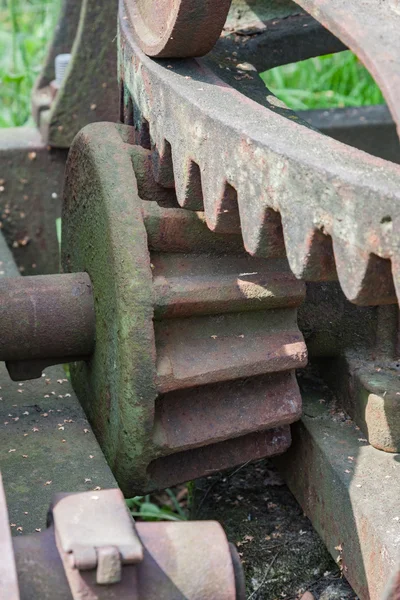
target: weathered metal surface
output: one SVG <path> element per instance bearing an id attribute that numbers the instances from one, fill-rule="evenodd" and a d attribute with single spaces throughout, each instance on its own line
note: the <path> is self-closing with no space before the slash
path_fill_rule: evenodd
<path id="1" fill-rule="evenodd" d="M 216 2 L 193 0 L 132 0 L 128 6 L 130 17 L 134 25 L 134 32 L 135 38 L 147 55 L 159 57 L 172 57 L 201 56 L 210 51 L 220 34 L 227 16 L 231 0 L 220 0 Z"/>
<path id="2" fill-rule="evenodd" d="M 400 164 L 400 144 L 395 124 L 386 105 L 376 105 L 374 106 L 365 106 L 354 108 L 341 108 L 325 110 L 324 109 L 303 111 L 298 112 L 299 116 L 321 132 L 342 142 L 360 149 L 370 154 Z"/>
<path id="3" fill-rule="evenodd" d="M 373 356 L 349 351 L 340 357 L 323 365 L 323 371 L 328 382 L 339 396 L 342 404 L 357 424 L 371 445 L 381 450 L 396 453 L 400 451 L 400 427 L 399 408 L 400 404 L 399 381 L 400 365 L 398 359 L 389 354 Z"/>
<path id="4" fill-rule="evenodd" d="M 246 600 L 243 591 L 236 584 L 236 580 L 240 579 L 240 572 L 235 578 L 235 569 L 241 571 L 241 566 L 233 563 L 229 544 L 223 529 L 218 523 L 210 521 L 170 523 L 137 523 L 136 527 L 145 549 L 144 561 L 138 567 L 138 584 L 141 596 L 145 599 L 159 598 L 187 600 Z"/>
<path id="5" fill-rule="evenodd" d="M 182 481 L 189 481 L 237 466 L 241 465 L 247 462 L 265 457 L 272 457 L 284 453 L 291 445 L 291 433 L 289 425 L 230 439 L 221 442 L 167 455 L 153 461 L 149 466 L 148 470 L 150 482 L 149 487 L 157 487 L 164 488 L 174 483 Z"/>
<path id="6" fill-rule="evenodd" d="M 6 500 L 1 475 L 0 473 L 0 553 L 1 557 L 0 564 L 0 597 L 9 600 L 20 600 L 17 574 L 13 550 Z"/>
<path id="7" fill-rule="evenodd" d="M 321 54 L 343 50 L 345 46 L 315 20 L 307 15 L 293 1 L 259 0 L 226 0 L 216 3 L 187 0 L 134 0 L 128 7 L 134 28 L 134 35 L 138 44 L 147 55 L 159 57 L 181 57 L 202 56 L 211 50 L 216 42 L 220 52 L 236 52 L 240 62 L 244 60 L 256 63 L 256 68 L 262 70 L 285 63 L 300 60 Z M 222 37 L 218 39 L 222 29 Z"/>
<path id="8" fill-rule="evenodd" d="M 296 2 L 311 14 L 344 42 L 350 49 L 354 51 L 372 74 L 382 91 L 395 121 L 400 133 L 400 110 L 398 100 L 400 93 L 400 48 L 398 42 L 398 33 L 400 26 L 400 7 L 397 0 L 382 1 L 378 2 L 374 0 L 296 0 Z"/>
<path id="9" fill-rule="evenodd" d="M 56 545 L 53 524 L 45 530 L 45 522 L 42 532 L 31 535 L 21 535 L 13 538 L 14 551 L 18 574 L 21 600 L 54 600 L 55 596 L 59 600 L 74 600 L 72 596 L 59 553 Z M 48 512 L 48 505 L 41 507 L 43 512 Z"/>
<path id="10" fill-rule="evenodd" d="M 396 569 L 394 574 L 391 579 L 387 587 L 383 596 L 383 600 L 397 600 L 400 596 L 400 573 L 398 569 Z"/>
<path id="11" fill-rule="evenodd" d="M 398 562 L 399 517 L 400 509 L 398 491 L 400 483 L 399 479 L 398 456 L 378 451 L 368 444 L 362 434 L 331 401 L 325 390 L 316 389 L 312 381 L 303 392 L 304 410 L 302 421 L 292 427 L 293 442 L 289 451 L 278 460 L 278 465 L 284 475 L 289 486 L 336 561 L 360 600 L 377 600 L 381 598 L 390 576 Z"/>
<path id="12" fill-rule="evenodd" d="M 305 366 L 307 362 L 307 353 L 303 339 L 296 322 L 296 310 L 269 312 L 262 311 L 232 314 L 224 316 L 186 318 L 182 320 L 169 320 L 155 323 L 154 331 L 157 349 L 156 384 L 160 393 L 223 381 L 256 376 L 265 373 L 278 372 Z"/>
<path id="13" fill-rule="evenodd" d="M 54 493 L 61 492 L 67 488 L 73 491 L 86 491 L 98 486 L 102 488 L 116 486 L 115 481 L 89 425 L 83 411 L 62 367 L 52 367 L 45 370 L 45 376 L 38 380 L 21 384 L 11 382 L 3 363 L 0 369 L 1 398 L 0 407 L 0 465 L 8 500 L 10 521 L 13 525 L 12 530 L 13 535 L 29 534 L 45 527 L 47 508 Z"/>
<path id="14" fill-rule="evenodd" d="M 112 546 L 117 548 L 123 564 L 135 564 L 143 560 L 143 552 L 142 545 L 138 537 L 121 491 L 116 489 L 105 490 L 98 494 L 88 492 L 64 496 L 56 499 L 52 509 L 53 518 L 60 552 L 69 555 L 69 561 L 72 567 L 78 570 L 92 570 L 99 566 L 97 552 L 99 548 Z"/>
<path id="15" fill-rule="evenodd" d="M 139 131 L 145 127 L 152 144 L 156 175 L 161 183 L 174 181 L 178 200 L 181 206 L 195 210 L 204 208 L 208 224 L 212 229 L 242 234 L 246 250 L 254 255 L 273 256 L 287 254 L 291 268 L 297 277 L 309 280 L 327 280 L 338 277 L 346 296 L 357 304 L 392 303 L 396 301 L 395 286 L 398 286 L 396 249 L 397 243 L 395 222 L 400 184 L 399 166 L 365 154 L 302 126 L 294 114 L 280 106 L 276 108 L 277 101 L 271 96 L 269 109 L 260 106 L 224 84 L 200 61 L 152 61 L 135 46 L 130 22 L 123 5 L 120 14 L 120 76 L 124 81 L 126 94 L 131 96 L 134 123 Z"/>
<path id="16" fill-rule="evenodd" d="M 118 121 L 118 86 L 116 76 L 117 52 L 115 41 L 117 26 L 116 22 L 117 2 L 97 2 L 93 0 L 76 1 L 66 2 L 62 11 L 58 28 L 62 30 L 65 24 L 68 28 L 64 39 L 60 41 L 58 32 L 49 51 L 48 60 L 35 88 L 33 96 L 33 111 L 43 138 L 51 147 L 68 148 L 77 132 L 88 123 L 105 120 Z M 63 52 L 71 52 L 72 56 L 65 78 L 56 95 L 52 93 L 49 85 L 55 75 L 53 66 L 50 62 L 59 48 Z M 79 23 L 77 20 L 79 8 Z"/>
<path id="17" fill-rule="evenodd" d="M 60 216 L 63 175 L 65 167 L 66 151 L 51 149 L 44 143 L 35 128 L 22 128 L 1 129 L 0 144 L 0 227 L 6 238 L 18 265 L 25 274 L 44 274 L 57 272 L 59 268 L 59 256 L 55 220 Z"/>
<path id="18" fill-rule="evenodd" d="M 73 366 L 73 378 L 75 387 L 120 485 L 127 494 L 164 485 L 167 472 L 170 483 L 186 480 L 187 472 L 202 474 L 219 464 L 227 466 L 262 455 L 282 451 L 290 439 L 286 431 L 278 443 L 259 432 L 290 423 L 300 416 L 300 400 L 293 370 L 306 364 L 306 348 L 296 323 L 296 308 L 303 299 L 304 285 L 293 278 L 283 261 L 251 259 L 245 255 L 238 236 L 216 234 L 213 241 L 202 216 L 193 213 L 188 220 L 182 209 L 165 209 L 139 199 L 133 167 L 134 146 L 126 143 L 131 127 L 103 124 L 86 128 L 75 140 L 68 160 L 63 221 L 63 261 L 66 271 L 86 270 L 92 282 L 96 314 L 96 344 L 90 361 Z M 176 456 L 177 466 L 170 470 L 147 472 L 150 463 L 166 454 L 176 454 L 208 444 L 210 451 L 186 453 L 184 464 Z M 211 421 L 213 410 L 207 406 L 214 385 L 218 387 L 218 420 Z M 233 452 L 231 446 L 216 445 L 234 438 L 243 438 L 243 453 Z M 181 414 L 172 398 L 179 390 L 187 413 Z M 251 379 L 267 373 L 276 374 L 256 382 Z M 247 386 L 245 412 L 241 394 Z M 165 415 L 162 419 L 155 415 L 156 407 Z M 256 438 L 249 442 L 244 436 L 255 433 Z M 179 444 L 179 428 L 186 429 Z M 171 403 L 170 419 L 164 414 Z M 100 248 L 93 239 L 103 240 Z"/>
<path id="19" fill-rule="evenodd" d="M 173 318 L 198 315 L 267 310 L 299 306 L 304 297 L 304 284 L 294 279 L 283 260 L 269 261 L 254 259 L 248 256 L 195 254 L 182 257 L 181 253 L 158 253 L 152 252 L 151 258 L 155 296 L 154 307 L 156 319 Z M 150 233 L 150 243 L 153 237 Z"/>
<path id="20" fill-rule="evenodd" d="M 143 547 L 135 528 L 121 491 L 113 489 L 96 492 L 89 492 L 56 497 L 52 510 L 57 548 L 62 559 L 65 571 L 74 600 L 116 597 L 121 597 L 121 590 L 116 589 L 123 579 L 124 565 L 135 565 L 143 560 Z M 86 572 L 90 572 L 88 581 L 86 581 Z"/>
<path id="21" fill-rule="evenodd" d="M 7 367 L 14 380 L 22 380 L 41 376 L 43 368 L 52 364 L 85 359 L 93 352 L 95 334 L 95 325 L 92 286 L 86 273 L 8 278 L 0 279 L 0 360 L 7 361 Z"/>
<path id="22" fill-rule="evenodd" d="M 318 359 L 332 357 L 338 357 L 348 350 L 360 353 L 365 356 L 370 352 L 376 352 L 376 348 L 379 310 L 393 309 L 396 305 L 381 307 L 361 307 L 350 303 L 345 297 L 338 282 L 328 282 L 324 283 L 307 283 L 305 300 L 298 310 L 298 325 L 305 339 L 310 359 Z"/>
<path id="23" fill-rule="evenodd" d="M 257 0 L 257 2 L 233 2 L 221 36 L 213 49 L 212 54 L 224 58 L 228 57 L 232 63 L 242 64 L 247 61 L 259 72 L 281 65 L 306 59 L 324 54 L 338 52 L 346 49 L 343 43 L 334 36 L 312 17 L 301 10 L 293 3 L 287 3 L 282 2 L 274 3 Z"/>
<path id="24" fill-rule="evenodd" d="M 152 434 L 154 403 L 157 392 L 155 384 L 155 349 L 153 325 L 152 276 L 145 228 L 137 198 L 136 182 L 129 155 L 125 152 L 117 128 L 111 124 L 91 125 L 78 135 L 69 153 L 64 192 L 62 261 L 65 271 L 88 271 L 93 287 L 96 317 L 96 346 L 90 362 L 77 364 L 72 370 L 73 383 L 82 404 L 96 432 L 97 438 L 122 490 L 129 495 L 146 488 L 146 468 L 152 453 Z M 98 247 L 93 244 L 94 237 L 102 242 Z"/>
<path id="25" fill-rule="evenodd" d="M 240 562 L 230 546 L 223 530 L 219 524 L 211 521 L 174 523 L 168 522 L 133 524 L 120 490 L 105 490 L 80 494 L 62 494 L 55 498 L 49 517 L 50 527 L 38 535 L 21 537 L 13 540 L 22 600 L 50 600 L 56 597 L 65 600 L 152 600 L 159 597 L 165 600 L 244 600 L 243 574 Z M 113 549 L 118 550 L 123 563 L 120 573 L 120 581 L 104 582 L 99 585 L 98 574 L 104 565 L 90 562 L 81 566 L 74 564 L 75 555 L 84 553 L 84 559 L 92 554 L 95 560 L 102 561 Z M 14 558 L 10 548 L 7 557 Z M 65 543 L 67 539 L 80 543 Z M 132 554 L 131 540 L 135 541 Z M 114 546 L 105 545 L 111 540 Z M 87 546 L 93 542 L 96 547 Z M 14 600 L 14 596 L 6 596 Z"/>
<path id="26" fill-rule="evenodd" d="M 181 451 L 236 437 L 239 423 L 242 435 L 248 434 L 282 425 L 291 423 L 302 415 L 300 397 L 293 394 L 295 375 L 292 371 L 237 381 L 227 384 L 213 384 L 206 387 L 170 392 L 158 398 L 155 407 L 154 438 L 165 454 Z"/>

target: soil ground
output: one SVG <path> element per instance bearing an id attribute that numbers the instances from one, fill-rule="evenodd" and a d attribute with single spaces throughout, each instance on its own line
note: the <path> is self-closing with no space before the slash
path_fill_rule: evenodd
<path id="1" fill-rule="evenodd" d="M 357 600 L 355 593 L 342 577 L 339 569 L 293 496 L 270 461 L 263 460 L 239 468 L 230 472 L 197 481 L 191 518 L 206 519 L 215 519 L 221 522 L 230 540 L 237 548 L 244 566 L 248 600 L 294 600 L 301 597 L 306 591 L 311 592 L 316 600 Z"/>

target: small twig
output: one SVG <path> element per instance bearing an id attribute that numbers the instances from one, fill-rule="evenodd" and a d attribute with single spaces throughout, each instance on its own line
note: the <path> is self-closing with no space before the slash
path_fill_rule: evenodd
<path id="1" fill-rule="evenodd" d="M 225 475 L 223 473 L 222 475 L 213 481 L 209 487 L 206 491 L 196 510 L 195 517 L 195 518 L 199 516 L 201 509 L 203 506 L 205 501 L 212 490 L 216 485 L 218 483 L 223 479 Z M 250 460 L 240 466 L 226 477 L 227 480 L 234 476 L 236 474 L 245 467 L 252 461 Z"/>
<path id="2" fill-rule="evenodd" d="M 271 569 L 277 558 L 283 549 L 283 546 L 275 555 L 272 560 L 268 566 L 263 578 L 260 584 L 257 589 L 253 591 L 251 595 L 249 596 L 248 600 L 252 600 L 252 599 L 260 590 L 264 585 L 266 581 L 268 575 Z"/>
<path id="3" fill-rule="evenodd" d="M 303 591 L 302 594 L 304 594 L 308 591 L 310 590 L 322 580 L 329 581 L 334 581 L 340 579 L 340 577 L 335 576 L 334 572 L 331 577 L 326 577 L 323 575 L 319 577 L 308 585 Z M 282 600 L 296 600 L 298 597 L 298 595 L 293 595 L 289 596 L 287 596 Z"/>

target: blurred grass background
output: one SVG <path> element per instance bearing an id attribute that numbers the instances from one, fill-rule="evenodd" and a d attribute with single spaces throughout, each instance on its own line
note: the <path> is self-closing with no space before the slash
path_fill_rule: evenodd
<path id="1" fill-rule="evenodd" d="M 383 95 L 372 77 L 366 69 L 350 51 L 314 58 L 301 62 L 278 67 L 260 75 L 269 89 L 279 98 L 294 110 L 301 110 L 321 108 L 348 107 L 379 104 L 384 103 Z"/>
<path id="2" fill-rule="evenodd" d="M 30 115 L 30 91 L 38 74 L 45 55 L 47 43 L 50 39 L 56 23 L 61 0 L 0 0 L 0 127 L 18 126 L 29 123 Z M 383 103 L 383 96 L 368 72 L 350 51 L 334 55 L 329 55 L 273 69 L 261 75 L 269 89 L 294 110 L 366 105 Z"/>
<path id="3" fill-rule="evenodd" d="M 19 126 L 27 123 L 30 117 L 30 96 L 31 90 L 45 56 L 47 45 L 56 24 L 61 0 L 0 0 L 0 127 L 6 127 Z"/>

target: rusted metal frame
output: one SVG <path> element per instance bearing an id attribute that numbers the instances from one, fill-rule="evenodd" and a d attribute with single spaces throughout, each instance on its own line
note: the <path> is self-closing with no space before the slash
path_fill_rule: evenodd
<path id="1" fill-rule="evenodd" d="M 40 110 L 40 130 L 47 143 L 57 148 L 68 148 L 78 131 L 88 123 L 106 120 L 118 121 L 118 87 L 116 77 L 117 52 L 116 43 L 117 24 L 116 20 L 117 2 L 98 2 L 94 0 L 82 0 L 79 24 L 71 51 L 72 57 L 64 80 L 48 111 Z"/>
<path id="2" fill-rule="evenodd" d="M 310 123 L 314 128 L 331 137 L 349 145 L 360 149 L 370 154 L 400 164 L 400 144 L 396 130 L 396 126 L 386 105 L 377 105 L 375 106 L 365 106 L 354 108 L 320 109 L 301 111 L 297 113 L 302 119 Z"/>
<path id="3" fill-rule="evenodd" d="M 322 361 L 319 366 L 327 382 L 340 399 L 342 405 L 351 417 L 357 424 L 371 445 L 380 450 L 395 453 L 400 451 L 399 387 L 399 364 L 397 353 L 386 351 L 383 355 L 377 347 L 375 352 L 369 353 L 348 349 L 341 356 Z M 388 327 L 391 326 L 392 338 L 397 330 L 398 313 L 397 307 L 392 306 L 392 315 L 388 315 Z"/>
<path id="4" fill-rule="evenodd" d="M 398 338 L 398 306 L 360 307 L 352 305 L 346 301 L 337 283 L 332 282 L 324 284 L 308 283 L 306 299 L 298 313 L 299 328 L 303 332 L 312 364 L 318 365 L 321 374 L 340 401 L 341 405 L 360 428 L 364 438 L 374 447 L 389 452 L 396 452 L 400 451 L 399 383 Z"/>
<path id="5" fill-rule="evenodd" d="M 239 20 L 238 24 L 233 23 L 226 27 L 212 51 L 213 55 L 219 56 L 241 64 L 247 62 L 254 66 L 259 73 L 278 66 L 307 59 L 312 57 L 330 53 L 336 53 L 347 49 L 345 45 L 327 30 L 317 21 L 309 15 L 302 13 L 295 14 L 281 18 L 274 17 L 267 21 L 263 21 L 256 27 L 250 22 L 244 28 Z"/>
<path id="6" fill-rule="evenodd" d="M 197 209 L 204 207 L 209 226 L 215 230 L 237 232 L 239 219 L 245 247 L 251 254 L 269 256 L 286 253 L 295 276 L 308 280 L 327 280 L 337 275 L 347 297 L 357 304 L 392 303 L 396 301 L 392 272 L 397 286 L 398 259 L 395 223 L 399 198 L 400 171 L 398 166 L 370 156 L 305 128 L 296 121 L 297 117 L 289 111 L 287 120 L 274 111 L 272 97 L 269 111 L 224 85 L 198 61 L 192 60 L 173 62 L 151 61 L 134 45 L 129 24 L 122 5 L 120 15 L 120 75 L 136 109 L 134 117 L 137 129 L 147 128 L 154 148 L 155 174 L 160 173 L 160 164 L 166 180 L 174 179 L 179 203 L 186 208 Z"/>
<path id="7" fill-rule="evenodd" d="M 383 452 L 379 452 L 369 445 L 361 433 L 328 398 L 325 390 L 317 389 L 314 383 L 305 383 L 303 395 L 304 409 L 302 420 L 292 427 L 293 441 L 291 449 L 276 461 L 291 490 L 332 554 L 360 600 L 380 600 L 392 573 L 398 562 L 398 517 L 400 509 L 398 490 L 400 482 L 396 456 Z"/>
<path id="8" fill-rule="evenodd" d="M 398 41 L 398 33 L 400 29 L 400 7 L 397 0 L 390 0 L 386 2 L 377 2 L 373 0 L 365 0 L 361 2 L 357 0 L 295 0 L 299 5 L 312 15 L 354 51 L 371 73 L 380 87 L 399 130 L 400 124 L 400 111 L 398 99 L 400 95 L 400 49 Z"/>
<path id="9" fill-rule="evenodd" d="M 41 111 L 49 109 L 54 95 L 50 91 L 50 84 L 55 78 L 55 67 L 54 65 L 56 56 L 60 54 L 70 53 L 72 48 L 77 31 L 81 12 L 82 0 L 64 0 L 61 7 L 57 25 L 55 29 L 53 39 L 51 40 L 41 73 L 37 79 L 34 86 L 31 99 L 32 103 L 32 115 L 38 127 L 40 126 Z"/>
<path id="10" fill-rule="evenodd" d="M 74 384 L 120 484 L 127 493 L 163 486 L 167 472 L 170 484 L 242 462 L 243 458 L 281 451 L 290 441 L 288 423 L 299 417 L 298 394 L 293 369 L 306 363 L 305 345 L 297 328 L 295 306 L 302 300 L 303 286 L 289 277 L 293 289 L 286 288 L 283 265 L 265 262 L 254 262 L 243 253 L 239 236 L 214 235 L 207 230 L 203 216 L 176 209 L 163 209 L 152 203 L 139 201 L 132 163 L 135 148 L 123 141 L 131 128 L 102 124 L 87 128 L 77 137 L 70 152 L 67 171 L 63 224 L 64 269 L 69 270 L 86 270 L 91 278 L 96 306 L 96 345 L 90 362 L 77 364 L 73 369 Z M 100 254 L 92 242 L 95 224 L 98 238 L 113 241 Z M 261 297 L 259 291 L 270 280 L 277 290 L 272 296 Z M 215 261 L 195 256 L 203 249 L 208 253 L 216 251 Z M 179 393 L 185 406 L 185 416 L 178 411 Z M 251 293 L 245 289 L 257 291 L 258 305 L 251 302 Z M 182 250 L 194 252 L 194 256 L 173 254 Z M 242 299 L 235 288 L 237 279 L 242 288 Z M 197 362 L 199 349 L 205 350 Z M 243 401 L 247 407 L 244 419 Z M 147 238 L 142 240 L 143 227 Z M 132 280 L 141 288 L 132 287 Z"/>
<path id="11" fill-rule="evenodd" d="M 60 216 L 63 174 L 65 168 L 66 150 L 51 149 L 44 143 L 37 129 L 22 127 L 18 128 L 2 129 L 0 137 L 0 177 L 1 181 L 0 202 L 0 227 L 5 236 L 19 267 L 24 274 L 44 274 L 57 272 L 59 268 L 59 256 L 55 220 Z"/>

